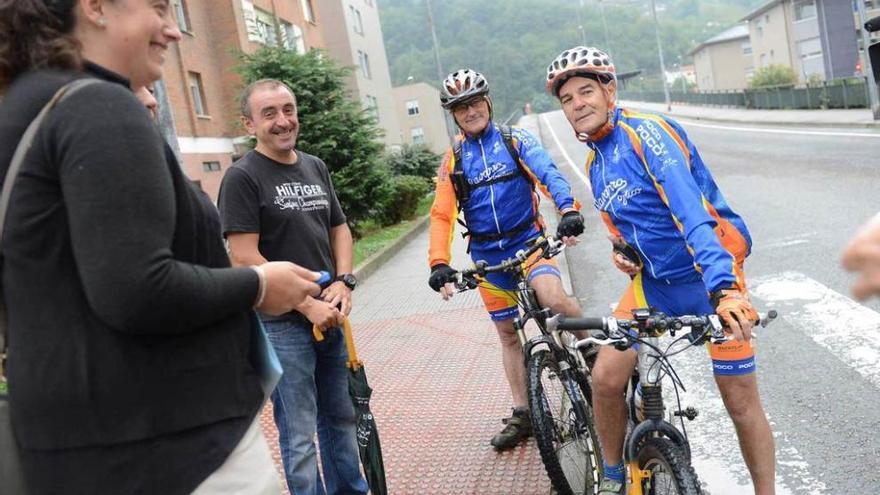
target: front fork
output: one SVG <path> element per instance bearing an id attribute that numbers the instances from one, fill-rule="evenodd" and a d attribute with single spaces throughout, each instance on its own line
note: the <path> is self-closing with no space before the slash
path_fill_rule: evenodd
<path id="1" fill-rule="evenodd" d="M 517 317 L 514 321 L 514 328 L 524 351 L 524 358 L 526 366 L 534 348 L 539 345 L 544 344 L 552 354 L 553 353 L 559 369 L 558 375 L 561 384 L 565 387 L 568 397 L 572 399 L 573 404 L 578 406 L 573 408 L 578 427 L 579 433 L 586 428 L 591 419 L 587 415 L 587 399 L 580 390 L 577 378 L 574 374 L 579 373 L 578 369 L 572 367 L 569 361 L 568 343 L 563 341 L 563 336 L 561 331 L 545 332 L 544 321 L 537 321 L 543 332 L 530 340 L 525 332 L 525 324 L 527 319 Z M 534 298 L 534 293 L 532 289 L 528 289 L 530 297 Z M 536 314 L 528 311 L 528 304 L 525 304 L 526 314 Z M 535 319 L 542 320 L 545 316 L 538 314 Z"/>
<path id="2" fill-rule="evenodd" d="M 642 487 L 643 481 L 650 478 L 651 472 L 640 469 L 638 461 L 638 450 L 644 438 L 654 435 L 659 434 L 668 438 L 683 449 L 689 457 L 689 447 L 686 439 L 682 433 L 671 424 L 664 420 L 665 409 L 663 404 L 661 378 L 661 369 L 658 356 L 652 348 L 658 348 L 659 338 L 655 337 L 643 338 L 639 346 L 637 365 L 641 390 L 643 415 L 645 419 L 634 427 L 626 441 L 624 456 L 628 467 L 629 495 L 643 495 Z"/>

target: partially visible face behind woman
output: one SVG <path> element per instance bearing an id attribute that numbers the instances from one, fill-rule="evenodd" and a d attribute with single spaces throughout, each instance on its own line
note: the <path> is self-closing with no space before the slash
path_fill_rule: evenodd
<path id="1" fill-rule="evenodd" d="M 78 24 L 86 24 L 78 29 L 84 57 L 129 79 L 132 88 L 149 85 L 162 77 L 162 68 L 169 45 L 180 40 L 181 33 L 171 14 L 170 0 L 79 0 Z"/>

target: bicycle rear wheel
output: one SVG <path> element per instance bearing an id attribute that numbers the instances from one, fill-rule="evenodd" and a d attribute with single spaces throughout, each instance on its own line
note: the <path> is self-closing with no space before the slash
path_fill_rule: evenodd
<path id="1" fill-rule="evenodd" d="M 701 495 L 700 484 L 694 471 L 683 452 L 681 448 L 666 438 L 650 438 L 645 441 L 639 451 L 638 458 L 639 467 L 643 470 L 650 472 L 650 476 L 642 481 L 642 490 L 645 495 Z"/>
<path id="2" fill-rule="evenodd" d="M 531 355 L 528 364 L 528 381 L 529 403 L 535 437 L 549 478 L 559 495 L 591 495 L 597 492 L 600 479 L 601 456 L 599 450 L 598 438 L 594 430 L 592 411 L 586 399 L 587 393 L 586 380 L 578 381 L 569 373 L 561 373 L 558 364 L 549 350 L 541 350 Z M 587 421 L 578 420 L 579 416 Z"/>

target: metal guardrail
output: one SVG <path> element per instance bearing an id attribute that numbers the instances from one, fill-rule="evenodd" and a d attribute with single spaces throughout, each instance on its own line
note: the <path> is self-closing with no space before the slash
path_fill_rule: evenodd
<path id="1" fill-rule="evenodd" d="M 689 92 L 671 91 L 669 96 L 673 102 L 712 106 L 739 107 L 757 109 L 796 109 L 865 108 L 869 107 L 869 97 L 865 79 L 855 80 L 840 79 L 832 81 L 826 81 L 819 85 L 800 87 L 779 87 L 738 90 L 700 91 Z M 665 99 L 662 91 L 620 91 L 620 99 L 663 103 Z"/>

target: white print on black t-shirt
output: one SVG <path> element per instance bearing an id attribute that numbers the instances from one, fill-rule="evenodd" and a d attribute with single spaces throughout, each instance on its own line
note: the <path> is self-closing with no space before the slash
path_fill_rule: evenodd
<path id="1" fill-rule="evenodd" d="M 276 197 L 274 203 L 279 206 L 281 210 L 285 210 L 289 209 L 301 211 L 307 211 L 324 210 L 329 208 L 329 202 L 327 198 L 327 194 L 320 185 L 314 184 L 303 184 L 299 182 L 288 182 L 276 187 Z"/>

